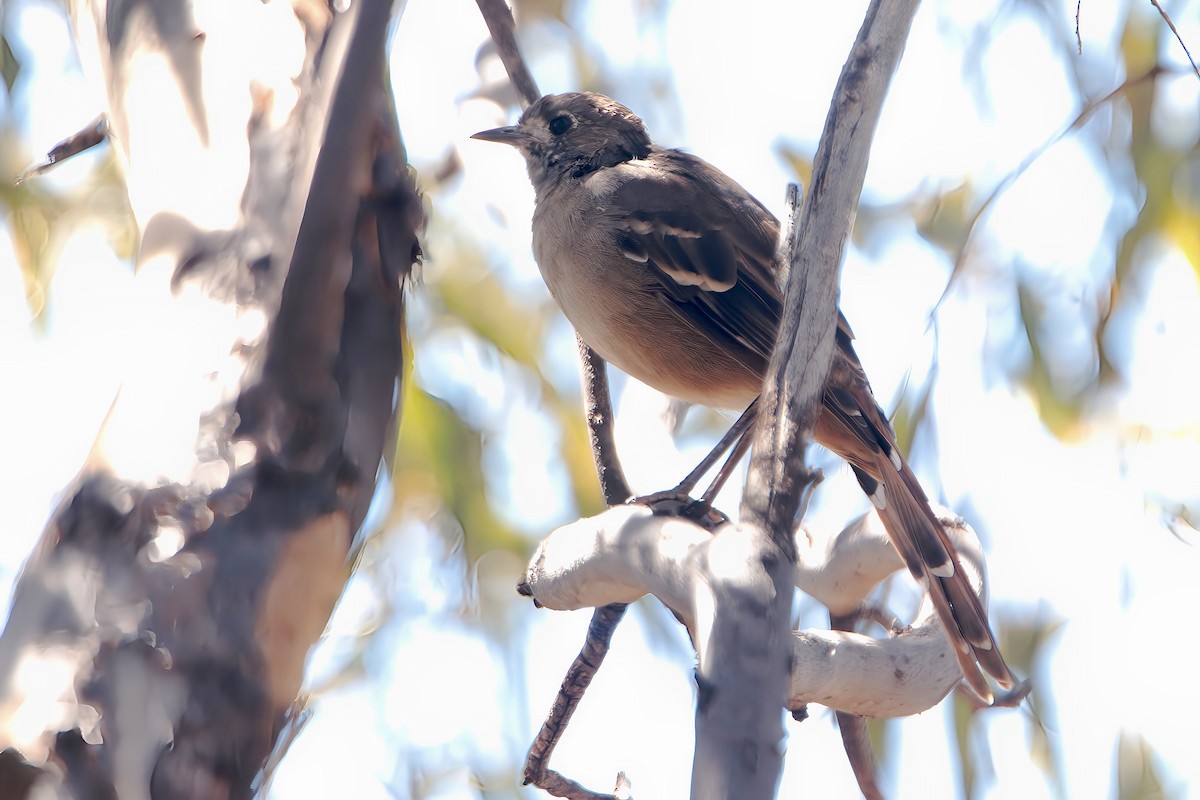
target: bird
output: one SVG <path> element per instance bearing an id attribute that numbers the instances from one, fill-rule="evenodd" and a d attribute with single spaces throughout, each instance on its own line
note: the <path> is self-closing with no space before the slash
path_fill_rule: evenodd
<path id="1" fill-rule="evenodd" d="M 545 95 L 527 107 L 515 125 L 478 132 L 472 138 L 514 146 L 524 157 L 535 195 L 532 229 L 532 250 L 549 292 L 583 341 L 610 363 L 655 389 L 689 402 L 724 409 L 752 409 L 762 386 L 778 332 L 783 302 L 775 258 L 780 224 L 767 208 L 730 177 L 695 154 L 654 144 L 641 119 L 622 103 L 596 92 Z M 925 493 L 901 453 L 887 416 L 877 403 L 853 344 L 853 332 L 839 309 L 833 356 L 813 437 L 847 462 L 883 521 L 892 543 L 917 581 L 927 590 L 952 644 L 968 687 L 987 703 L 993 698 L 984 671 L 1007 689 L 1014 680 L 1000 652 L 983 607 Z"/>

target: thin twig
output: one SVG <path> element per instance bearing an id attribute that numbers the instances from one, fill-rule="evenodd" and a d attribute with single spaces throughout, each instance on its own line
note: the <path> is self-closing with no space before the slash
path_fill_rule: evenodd
<path id="1" fill-rule="evenodd" d="M 580 800 L 602 797 L 610 800 L 616 795 L 596 795 L 550 770 L 546 766 L 574 711 L 607 654 L 613 632 L 625 613 L 626 605 L 615 604 L 595 609 L 583 646 L 564 679 L 547 719 L 543 724 L 527 755 L 523 773 L 525 785 L 532 784 L 561 797 L 573 798 Z M 567 793 L 573 787 L 584 793 Z"/>
<path id="2" fill-rule="evenodd" d="M 877 764 L 868 734 L 866 718 L 856 714 L 837 710 L 835 714 L 837 720 L 844 748 L 861 792 L 866 800 L 882 800 L 883 795 L 878 783 L 877 774 Z M 860 616 L 859 611 L 844 615 L 830 614 L 830 626 L 832 630 L 853 631 Z"/>
<path id="3" fill-rule="evenodd" d="M 551 709 L 527 755 L 523 773 L 525 783 L 534 785 L 556 796 L 582 800 L 617 797 L 617 795 L 597 795 L 546 766 L 571 717 L 608 652 L 612 634 L 626 612 L 627 605 L 612 604 L 595 610 L 580 652 L 568 670 Z M 579 338 L 578 341 L 584 387 L 586 416 L 598 478 L 607 505 L 622 504 L 631 494 L 617 455 L 612 420 L 613 415 L 605 361 Z M 624 784 L 619 778 L 618 789 Z"/>
<path id="4" fill-rule="evenodd" d="M 47 154 L 45 160 L 27 169 L 14 179 L 13 185 L 18 186 L 27 180 L 45 173 L 57 165 L 105 141 L 108 135 L 107 119 L 105 115 L 100 115 L 87 126 L 54 146 Z"/>
<path id="5" fill-rule="evenodd" d="M 525 784 L 532 784 L 556 796 L 582 800 L 615 800 L 629 796 L 628 782 L 623 774 L 618 776 L 614 795 L 597 794 L 547 767 L 549 760 L 571 717 L 607 654 L 613 632 L 625 614 L 627 605 L 613 604 L 595 610 L 580 652 L 568 670 L 551 709 L 528 753 L 523 772 Z M 628 499 L 631 493 L 616 452 L 612 407 L 605 361 L 579 338 L 578 342 L 583 375 L 586 417 L 598 479 L 606 504 L 617 505 Z M 516 43 L 514 16 L 502 0 L 476 0 L 510 79 L 526 108 L 541 95 Z"/>
<path id="6" fill-rule="evenodd" d="M 632 494 L 622 469 L 617 453 L 613 423 L 613 411 L 607 376 L 606 362 L 577 335 L 577 341 L 582 370 L 585 410 L 591 445 L 601 491 L 606 504 L 610 506 L 621 504 L 630 498 Z"/>
<path id="7" fill-rule="evenodd" d="M 785 286 L 789 275 L 795 242 L 794 238 L 801 208 L 802 188 L 798 183 L 789 183 L 786 189 L 785 200 L 786 213 L 783 218 L 780 229 L 775 258 L 777 280 L 780 286 Z"/>
<path id="8" fill-rule="evenodd" d="M 942 293 L 929 315 L 929 323 L 931 326 L 941 306 L 949 296 L 964 268 L 977 231 L 984 217 L 1000 196 L 1040 158 L 1051 147 L 1059 142 L 1072 131 L 1082 127 L 1098 109 L 1121 94 L 1156 77 L 1166 71 L 1164 67 L 1157 64 L 1141 75 L 1127 80 L 1103 97 L 1088 103 L 1071 122 L 1028 154 L 1014 170 L 1006 175 L 987 196 L 972 216 L 965 239 L 957 254 L 948 279 Z"/>
<path id="9" fill-rule="evenodd" d="M 627 800 L 630 796 L 628 782 L 623 772 L 618 774 L 616 790 L 611 794 L 604 794 L 593 792 L 585 787 L 553 770 L 546 770 L 538 787 L 554 796 L 566 798 L 570 800 Z"/>
<path id="10" fill-rule="evenodd" d="M 627 605 L 612 604 L 595 610 L 580 652 L 568 670 L 551 709 L 527 755 L 523 773 L 525 783 L 534 785 L 553 795 L 578 800 L 608 800 L 620 796 L 596 794 L 547 767 L 551 755 L 575 710 L 608 652 L 612 634 L 626 612 Z M 605 361 L 579 338 L 579 351 L 583 375 L 586 417 L 598 477 L 606 505 L 622 504 L 631 494 L 617 455 L 612 420 L 613 415 Z M 618 778 L 618 792 L 625 783 L 623 775 Z"/>
<path id="11" fill-rule="evenodd" d="M 487 25 L 510 80 L 518 92 L 522 102 L 522 107 L 527 107 L 537 100 L 541 95 L 531 74 L 520 53 L 515 36 L 515 22 L 511 11 L 503 0 L 477 0 L 477 4 Z"/>
<path id="12" fill-rule="evenodd" d="M 1157 9 L 1164 20 L 1167 24 L 1181 46 L 1191 65 L 1198 78 L 1200 78 L 1200 71 L 1189 50 L 1169 15 L 1157 0 L 1150 0 L 1152 5 Z"/>
<path id="13" fill-rule="evenodd" d="M 1075 16 L 1075 33 L 1077 41 L 1078 54 L 1082 56 L 1082 43 L 1080 31 L 1080 19 L 1082 0 L 1077 0 L 1077 6 Z"/>
<path id="14" fill-rule="evenodd" d="M 876 773 L 876 761 L 870 743 L 867 727 L 867 718 L 846 712 L 839 711 L 835 713 L 844 747 L 860 790 L 865 800 L 883 800 L 884 796 L 878 784 Z"/>

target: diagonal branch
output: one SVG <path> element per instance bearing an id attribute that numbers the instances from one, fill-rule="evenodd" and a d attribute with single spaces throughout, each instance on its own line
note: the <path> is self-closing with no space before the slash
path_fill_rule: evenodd
<path id="1" fill-rule="evenodd" d="M 833 350 L 838 269 L 859 203 L 871 142 L 891 77 L 898 65 L 918 2 L 914 0 L 886 3 L 875 0 L 870 6 L 837 85 L 815 159 L 812 177 L 789 248 L 791 259 L 780 331 L 760 402 L 761 415 L 741 510 L 742 525 L 717 533 L 712 546 L 710 583 L 697 588 L 708 619 L 696 628 L 700 692 L 692 783 L 693 797 L 772 798 L 782 767 L 782 721 L 777 702 L 787 683 L 791 646 L 792 581 L 797 553 L 792 532 L 801 497 L 814 476 L 804 468 L 805 444 L 815 425 Z"/>
<path id="2" fill-rule="evenodd" d="M 44 160 L 28 168 L 13 179 L 13 185 L 18 186 L 31 178 L 44 174 L 63 162 L 104 142 L 108 135 L 107 117 L 100 115 L 87 126 L 59 143 L 49 150 Z"/>
<path id="3" fill-rule="evenodd" d="M 538 99 L 541 95 L 517 45 L 515 34 L 515 22 L 512 12 L 503 0 L 477 0 L 477 4 L 488 27 L 489 32 L 512 83 L 517 90 L 524 108 L 530 105 Z"/>
<path id="4" fill-rule="evenodd" d="M 593 517 L 562 526 L 544 539 L 532 559 L 523 582 L 531 596 L 548 609 L 566 610 L 631 602 L 652 593 L 686 625 L 694 641 L 701 641 L 712 613 L 708 603 L 722 574 L 736 567 L 737 550 L 750 540 L 743 526 L 729 525 L 712 535 L 687 519 L 654 513 L 644 506 L 618 506 Z M 882 639 L 848 631 L 811 630 L 789 631 L 784 640 L 788 676 L 768 713 L 775 714 L 782 703 L 792 710 L 811 702 L 857 715 L 889 717 L 917 714 L 934 706 L 959 683 L 962 674 L 940 619 L 927 599 L 911 624 Z M 854 521 L 826 543 L 798 532 L 795 545 L 805 567 L 794 574 L 795 584 L 829 608 L 833 616 L 844 616 L 859 608 L 879 583 L 905 567 L 875 512 Z M 985 599 L 987 587 L 982 548 L 972 528 L 949 514 L 942 522 L 976 594 Z M 762 667 L 726 691 L 733 695 L 743 695 L 762 679 Z"/>
<path id="5" fill-rule="evenodd" d="M 839 268 L 858 206 L 873 136 L 891 78 L 903 52 L 917 0 L 894 3 L 872 3 L 838 82 L 814 162 L 812 178 L 795 229 L 780 333 L 762 397 L 761 414 L 742 510 L 742 520 L 765 527 L 783 552 L 791 550 L 790 533 L 803 486 L 796 478 L 803 472 L 804 448 L 793 446 L 797 440 L 810 438 L 821 404 L 821 396 L 832 352 Z"/>
<path id="6" fill-rule="evenodd" d="M 625 614 L 626 604 L 615 603 L 596 608 L 580 653 L 569 668 L 551 709 L 527 755 L 523 772 L 525 784 L 533 784 L 557 796 L 589 800 L 617 795 L 598 795 L 548 768 L 549 760 L 571 717 L 607 654 L 613 632 Z M 579 338 L 578 342 L 583 380 L 585 412 L 598 479 L 606 504 L 616 506 L 632 496 L 617 455 L 613 425 L 613 414 L 605 361 Z M 514 18 L 503 0 L 476 0 L 510 79 L 526 107 L 538 99 L 540 93 L 516 43 Z M 518 586 L 518 593 L 530 594 L 523 580 Z M 617 793 L 625 787 L 624 776 L 618 776 Z"/>
<path id="7" fill-rule="evenodd" d="M 195 19 L 192 4 L 160 0 L 147 4 L 71 3 L 75 24 L 108 90 L 108 125 L 116 152 L 125 157 L 130 200 L 142 234 L 138 255 L 139 316 L 153 323 L 128 353 L 124 383 L 83 470 L 64 496 L 24 569 L 0 643 L 0 748 L 16 745 L 31 764 L 54 759 L 32 794 L 59 797 L 249 797 L 300 688 L 307 649 L 321 634 L 348 575 L 351 543 L 370 502 L 395 401 L 403 319 L 401 286 L 414 257 L 422 212 L 381 82 L 391 0 L 356 2 L 346 14 L 318 13 L 297 22 L 293 9 L 234 3 L 223 18 Z M 63 663 L 55 681 L 22 687 L 11 673 L 53 658 Z M 287 62 L 199 56 L 240 52 L 246 29 Z M 21 730 L 10 724 L 21 707 L 59 709 Z M 13 759 L 0 759 L 0 797 L 13 787 Z M 149 64 L 166 64 L 170 73 L 145 82 Z"/>

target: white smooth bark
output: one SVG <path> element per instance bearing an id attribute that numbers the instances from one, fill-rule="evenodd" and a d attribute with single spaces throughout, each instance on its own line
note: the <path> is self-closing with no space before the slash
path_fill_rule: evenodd
<path id="1" fill-rule="evenodd" d="M 656 516 L 644 506 L 626 504 L 558 528 L 542 541 L 531 561 L 525 578 L 534 598 L 546 608 L 564 610 L 632 602 L 647 594 L 654 595 L 681 618 L 696 642 L 709 634 L 714 583 L 754 571 L 748 533 L 733 523 L 712 534 L 679 517 Z M 912 625 L 896 635 L 879 638 L 848 632 L 820 630 L 794 631 L 790 694 L 778 702 L 793 709 L 809 702 L 864 716 L 892 717 L 919 713 L 937 704 L 960 681 L 961 673 L 939 618 L 925 602 Z M 857 519 L 825 543 L 802 531 L 796 535 L 800 561 L 795 576 L 796 585 L 840 615 L 856 609 L 879 583 L 904 567 L 874 511 Z M 971 527 L 946 515 L 946 528 L 979 595 L 986 603 L 987 585 L 980 543 Z"/>

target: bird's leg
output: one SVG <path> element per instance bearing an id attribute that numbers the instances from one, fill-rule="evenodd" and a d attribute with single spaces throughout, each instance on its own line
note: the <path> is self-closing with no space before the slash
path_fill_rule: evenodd
<path id="1" fill-rule="evenodd" d="M 736 444 L 734 452 L 729 458 L 714 482 L 705 493 L 704 498 L 711 500 L 728 478 L 733 466 L 740 459 L 749 443 L 747 435 L 757 417 L 757 408 L 757 397 L 746 409 L 713 449 L 671 492 L 687 496 L 693 490 L 700 480 L 716 463 L 724 453 Z"/>
<path id="2" fill-rule="evenodd" d="M 687 503 L 680 513 L 684 516 L 701 523 L 710 530 L 718 525 L 728 521 L 727 516 L 713 507 L 714 500 L 751 445 L 750 429 L 754 418 L 753 414 L 744 413 L 727 437 L 736 432 L 740 434 L 732 451 L 716 476 L 699 500 L 694 500 Z M 724 449 L 720 444 L 714 453 Z"/>
<path id="3" fill-rule="evenodd" d="M 706 507 L 710 507 L 716 496 L 724 486 L 736 466 L 744 456 L 751 444 L 750 429 L 753 419 L 753 415 L 751 415 L 750 423 L 742 430 L 735 446 L 717 475 L 701 497 L 699 503 Z M 745 413 L 738 423 L 746 417 Z"/>
<path id="4" fill-rule="evenodd" d="M 711 528 L 728 520 L 725 516 L 711 507 L 713 501 L 752 442 L 749 434 L 757 417 L 757 398 L 746 409 L 734 424 L 713 449 L 675 488 L 636 498 L 630 501 L 648 505 L 658 513 L 682 514 Z M 690 493 L 700 480 L 732 446 L 733 450 L 716 477 L 699 500 L 692 500 Z"/>

